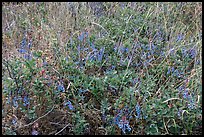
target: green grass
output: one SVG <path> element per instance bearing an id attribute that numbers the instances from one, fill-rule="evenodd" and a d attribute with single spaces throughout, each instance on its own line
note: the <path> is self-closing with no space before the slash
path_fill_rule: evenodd
<path id="1" fill-rule="evenodd" d="M 100 134 L 117 135 L 125 134 L 138 135 L 161 135 L 202 134 L 202 53 L 202 4 L 194 2 L 164 2 L 145 2 L 129 3 L 108 2 L 98 3 L 77 2 L 73 3 L 27 3 L 15 4 L 3 3 L 2 10 L 2 92 L 2 134 L 35 134 L 78 135 Z M 24 56 L 31 56 L 29 59 Z"/>

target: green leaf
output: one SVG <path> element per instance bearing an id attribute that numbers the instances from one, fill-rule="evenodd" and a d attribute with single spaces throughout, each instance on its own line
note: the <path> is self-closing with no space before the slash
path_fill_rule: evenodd
<path id="1" fill-rule="evenodd" d="M 41 58 L 42 56 L 42 51 L 34 51 L 33 54 L 34 57 Z"/>

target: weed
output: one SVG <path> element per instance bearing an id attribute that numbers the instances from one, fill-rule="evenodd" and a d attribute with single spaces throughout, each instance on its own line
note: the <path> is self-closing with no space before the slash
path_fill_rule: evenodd
<path id="1" fill-rule="evenodd" d="M 27 2 L 23 3 L 4 3 L 2 7 L 2 30 L 3 34 L 2 41 L 2 92 L 2 132 L 7 135 L 26 134 L 32 135 L 51 134 L 97 135 L 116 134 L 156 135 L 165 134 L 173 135 L 192 134 L 202 134 L 202 91 L 202 51 L 201 43 L 202 39 L 202 4 L 189 2 L 164 3 L 160 2 L 114 2 L 103 2 L 99 3 L 91 2 L 62 3 Z"/>

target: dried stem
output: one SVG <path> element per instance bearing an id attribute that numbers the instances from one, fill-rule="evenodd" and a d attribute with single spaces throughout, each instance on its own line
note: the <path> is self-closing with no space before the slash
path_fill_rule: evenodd
<path id="1" fill-rule="evenodd" d="M 53 106 L 51 110 L 44 115 L 40 117 L 34 121 L 28 124 L 18 128 L 18 129 L 22 128 L 27 127 L 33 124 L 39 120 L 46 116 L 51 112 L 52 112 L 55 107 Z"/>
<path id="2" fill-rule="evenodd" d="M 60 133 L 69 126 L 71 126 L 70 122 L 69 124 L 67 124 L 64 128 L 59 131 L 60 132 L 55 133 L 55 135 L 58 135 Z"/>

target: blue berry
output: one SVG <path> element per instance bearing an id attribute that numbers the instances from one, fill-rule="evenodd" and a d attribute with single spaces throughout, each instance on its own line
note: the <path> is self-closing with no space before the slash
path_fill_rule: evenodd
<path id="1" fill-rule="evenodd" d="M 71 102 L 69 101 L 67 101 L 64 105 L 64 106 L 68 105 L 69 109 L 71 110 L 75 109 L 74 108 Z"/>
<path id="2" fill-rule="evenodd" d="M 23 49 L 19 49 L 18 51 L 22 54 L 27 52 L 27 50 Z"/>
<path id="3" fill-rule="evenodd" d="M 65 89 L 63 85 L 61 84 L 60 83 L 57 87 L 58 91 L 65 92 Z"/>
<path id="4" fill-rule="evenodd" d="M 138 103 L 137 103 L 136 107 L 135 107 L 137 115 L 136 118 L 140 118 L 141 110 L 141 109 Z"/>

